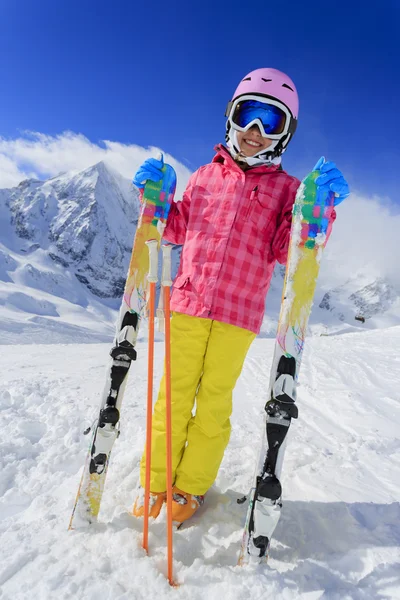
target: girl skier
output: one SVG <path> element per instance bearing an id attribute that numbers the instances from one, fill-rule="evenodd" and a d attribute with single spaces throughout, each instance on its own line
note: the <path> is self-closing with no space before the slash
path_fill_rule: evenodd
<path id="1" fill-rule="evenodd" d="M 281 169 L 281 158 L 296 130 L 298 114 L 298 95 L 293 82 L 287 75 L 275 69 L 263 68 L 249 73 L 240 83 L 227 107 L 226 146 L 218 145 L 212 162 L 199 168 L 191 177 L 181 200 L 172 205 L 163 238 L 174 244 L 183 245 L 180 266 L 174 283 L 171 304 L 173 313 L 171 322 L 172 382 L 173 522 L 180 523 L 191 517 L 204 500 L 204 495 L 214 482 L 229 439 L 233 389 L 240 374 L 249 347 L 260 330 L 265 308 L 265 300 L 276 261 L 284 265 L 287 258 L 292 208 L 300 181 Z M 165 384 L 162 380 L 153 415 L 150 516 L 157 517 L 166 498 L 165 435 Z M 334 163 L 319 159 L 317 166 L 321 173 L 315 184 L 336 193 L 335 206 L 349 195 L 348 184 Z M 147 159 L 136 174 L 132 183 L 143 189 L 146 180 L 159 181 L 162 177 L 162 160 Z M 141 517 L 144 512 L 142 492 L 135 501 L 134 514 Z M 143 487 L 145 476 L 145 457 L 143 453 L 140 479 Z"/>

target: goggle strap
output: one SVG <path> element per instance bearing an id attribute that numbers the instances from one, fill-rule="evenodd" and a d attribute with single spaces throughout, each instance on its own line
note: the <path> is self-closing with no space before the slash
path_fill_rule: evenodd
<path id="1" fill-rule="evenodd" d="M 288 132 L 289 133 L 292 135 L 294 134 L 297 128 L 297 119 L 291 118 L 290 120 Z"/>
<path id="2" fill-rule="evenodd" d="M 225 117 L 229 117 L 233 104 L 233 101 L 229 101 L 231 102 L 228 102 L 227 107 L 225 113 Z"/>

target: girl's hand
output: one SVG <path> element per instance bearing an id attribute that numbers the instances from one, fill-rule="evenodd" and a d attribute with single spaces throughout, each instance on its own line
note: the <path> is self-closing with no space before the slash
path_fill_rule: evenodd
<path id="1" fill-rule="evenodd" d="M 150 180 L 154 182 L 159 182 L 163 178 L 163 174 L 162 169 L 164 166 L 164 161 L 163 156 L 161 153 L 159 159 L 152 158 L 148 159 L 140 166 L 133 179 L 133 184 L 140 189 L 144 188 L 147 180 Z"/>
<path id="2" fill-rule="evenodd" d="M 325 161 L 325 157 L 321 157 L 315 166 L 313 170 L 320 170 L 320 175 L 316 178 L 315 182 L 318 187 L 327 192 L 332 190 L 335 194 L 334 206 L 336 206 L 349 196 L 350 193 L 349 186 L 342 173 L 336 166 L 335 162 L 329 161 Z"/>

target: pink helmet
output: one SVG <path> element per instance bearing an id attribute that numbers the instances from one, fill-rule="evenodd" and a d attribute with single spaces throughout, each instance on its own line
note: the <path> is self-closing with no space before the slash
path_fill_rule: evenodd
<path id="1" fill-rule="evenodd" d="M 241 81 L 234 94 L 232 100 L 234 100 L 240 96 L 247 94 L 258 94 L 274 98 L 282 102 L 290 111 L 296 120 L 298 117 L 299 103 L 297 91 L 293 81 L 287 75 L 280 71 L 272 68 L 261 68 L 251 72 Z"/>
<path id="2" fill-rule="evenodd" d="M 298 96 L 296 88 L 293 82 L 287 75 L 280 71 L 272 68 L 261 68 L 253 71 L 246 75 L 236 89 L 232 99 L 228 104 L 226 115 L 228 117 L 226 139 L 229 148 L 232 154 L 236 155 L 240 152 L 237 141 L 235 127 L 231 119 L 232 114 L 238 98 L 246 95 L 255 96 L 261 96 L 267 99 L 270 98 L 283 105 L 289 112 L 289 126 L 286 134 L 282 136 L 280 140 L 275 141 L 268 149 L 263 151 L 246 161 L 250 164 L 260 164 L 268 162 L 282 154 L 285 150 L 296 129 L 298 116 L 299 104 Z"/>

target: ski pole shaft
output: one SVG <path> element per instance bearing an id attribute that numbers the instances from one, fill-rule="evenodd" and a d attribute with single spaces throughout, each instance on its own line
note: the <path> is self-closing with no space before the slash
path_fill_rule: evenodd
<path id="1" fill-rule="evenodd" d="M 149 328 L 148 351 L 148 371 L 147 394 L 146 436 L 146 459 L 145 482 L 144 508 L 143 540 L 142 545 L 146 552 L 148 552 L 148 535 L 149 513 L 150 491 L 151 456 L 152 434 L 152 412 L 153 390 L 154 352 L 154 328 L 156 288 L 158 264 L 158 245 L 156 240 L 149 240 L 146 242 L 149 252 L 149 271 L 148 275 L 149 287 Z"/>
<path id="2" fill-rule="evenodd" d="M 166 396 L 166 470 L 167 492 L 167 536 L 168 558 L 168 578 L 170 585 L 174 585 L 173 578 L 173 539 L 172 516 L 172 423 L 171 390 L 171 351 L 170 328 L 170 286 L 172 285 L 171 274 L 171 245 L 162 245 L 163 260 L 162 283 L 164 298 L 165 324 L 165 374 Z"/>

